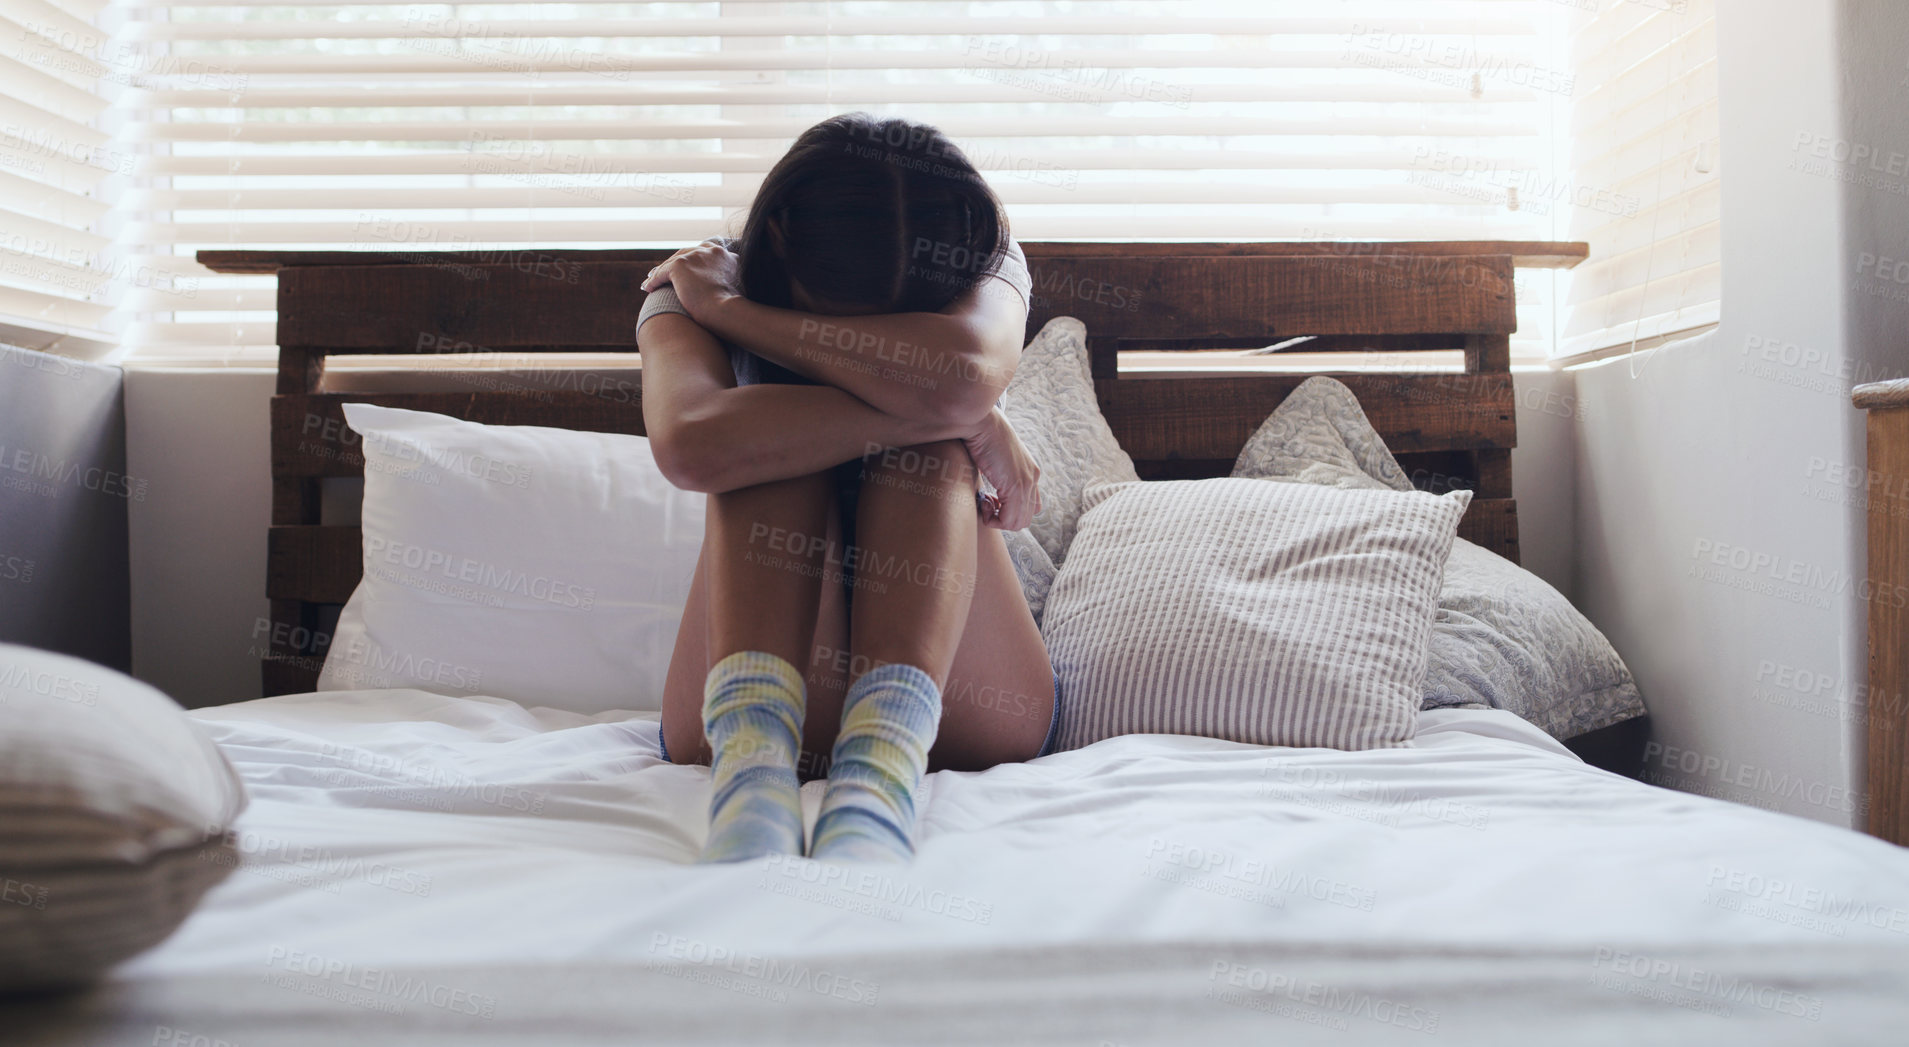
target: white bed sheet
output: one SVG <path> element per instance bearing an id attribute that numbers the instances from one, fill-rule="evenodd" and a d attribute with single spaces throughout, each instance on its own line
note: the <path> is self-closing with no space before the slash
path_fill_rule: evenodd
<path id="1" fill-rule="evenodd" d="M 659 761 L 654 714 L 579 715 L 500 701 L 391 690 L 289 696 L 197 711 L 246 778 L 253 803 L 238 825 L 244 862 L 169 942 L 120 969 L 119 978 L 258 968 L 289 951 L 367 965 L 652 960 L 684 948 L 674 936 L 741 954 L 793 955 L 1176 940 L 1597 948 L 1792 943 L 1909 945 L 1909 852 L 1844 829 L 1632 782 L 1585 765 L 1544 734 L 1503 711 L 1426 711 L 1415 747 L 1362 752 L 1270 749 L 1189 737 L 1130 736 L 987 772 L 930 775 L 916 862 L 904 867 L 828 867 L 796 858 L 714 867 L 691 865 L 703 830 L 708 772 Z M 811 822 L 820 783 L 805 788 Z"/>
<path id="2" fill-rule="evenodd" d="M 905 867 L 829 867 L 797 858 L 697 867 L 708 787 L 706 770 L 660 763 L 654 714 L 581 715 L 395 689 L 291 696 L 196 711 L 240 768 L 254 799 L 238 826 L 243 862 L 173 937 L 76 999 L 0 1007 L 0 1040 L 28 1045 L 191 1043 L 493 1047 L 627 1043 L 891 1045 L 897 1043 L 1423 1045 L 1425 1034 L 1472 1045 L 1897 1043 L 1909 1020 L 1909 851 L 1830 826 L 1642 785 L 1591 768 L 1509 712 L 1450 710 L 1422 713 L 1415 747 L 1364 752 L 1270 749 L 1186 737 L 1132 736 L 984 773 L 931 775 L 918 859 Z"/>

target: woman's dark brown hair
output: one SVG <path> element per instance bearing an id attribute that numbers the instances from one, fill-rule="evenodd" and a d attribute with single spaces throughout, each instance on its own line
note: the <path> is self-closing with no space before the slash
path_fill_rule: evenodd
<path id="1" fill-rule="evenodd" d="M 767 175 L 756 196 L 738 245 L 743 295 L 762 304 L 790 308 L 792 281 L 820 304 L 885 312 L 939 311 L 997 268 L 1008 244 L 1008 226 L 1001 204 L 963 153 L 935 127 L 898 118 L 880 118 L 860 112 L 834 116 L 806 130 Z"/>

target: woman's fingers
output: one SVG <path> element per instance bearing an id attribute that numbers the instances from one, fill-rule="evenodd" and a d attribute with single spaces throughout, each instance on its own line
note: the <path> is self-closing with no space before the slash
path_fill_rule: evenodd
<path id="1" fill-rule="evenodd" d="M 647 293 L 653 290 L 658 286 L 670 282 L 670 271 L 678 260 L 688 253 L 698 248 L 694 246 L 676 251 L 666 260 L 650 270 L 639 288 Z"/>

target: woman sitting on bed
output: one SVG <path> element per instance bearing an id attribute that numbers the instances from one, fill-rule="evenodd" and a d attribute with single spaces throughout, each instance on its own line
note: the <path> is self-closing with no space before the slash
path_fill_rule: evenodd
<path id="1" fill-rule="evenodd" d="M 998 201 L 960 151 L 934 127 L 859 113 L 831 118 L 806 131 L 766 177 L 738 241 L 711 241 L 679 252 L 648 275 L 637 334 L 644 370 L 643 416 L 660 467 L 675 485 L 709 493 L 705 542 L 673 654 L 663 707 L 662 738 L 672 762 L 710 762 L 714 789 L 704 862 L 803 851 L 798 776 L 828 775 L 810 856 L 832 860 L 896 860 L 912 856 L 916 795 L 926 768 L 977 769 L 1045 754 L 1053 741 L 1055 677 L 999 532 L 1024 528 L 1038 511 L 1037 472 L 996 403 L 1021 353 L 1031 280 Z M 995 489 L 978 495 L 977 470 Z"/>

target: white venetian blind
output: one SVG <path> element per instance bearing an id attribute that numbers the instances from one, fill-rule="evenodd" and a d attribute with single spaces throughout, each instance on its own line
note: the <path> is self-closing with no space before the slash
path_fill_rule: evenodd
<path id="1" fill-rule="evenodd" d="M 96 356 L 112 348 L 112 309 L 135 276 L 112 257 L 106 198 L 110 180 L 128 173 L 132 158 L 116 150 L 102 124 L 111 84 L 122 69 L 93 20 L 107 0 L 0 0 L 0 29 L 9 45 L 0 49 L 0 342 L 82 357 Z"/>
<path id="2" fill-rule="evenodd" d="M 191 5 L 119 0 L 125 40 L 153 55 L 157 74 L 125 100 L 142 159 L 126 238 L 173 268 L 198 248 L 495 249 L 679 245 L 736 228 L 762 176 L 800 130 L 828 115 L 858 109 L 934 122 L 960 142 L 1006 202 L 1020 239 L 1553 239 L 1556 215 L 1521 209 L 1503 184 L 1546 163 L 1573 79 L 1561 66 L 1556 4 L 1547 0 L 900 0 L 291 5 L 252 0 L 209 0 Z M 194 299 L 144 293 L 127 332 L 139 355 L 246 360 L 269 354 L 274 325 L 271 279 L 203 275 Z M 1552 328 L 1546 280 L 1524 294 L 1516 353 L 1543 355 Z"/>
<path id="3" fill-rule="evenodd" d="M 1636 0 L 1608 4 L 1576 26 L 1570 43 L 1580 86 L 1571 121 L 1571 185 L 1579 200 L 1565 235 L 1590 243 L 1590 259 L 1567 276 L 1559 355 L 1612 353 L 1650 346 L 1719 322 L 1721 287 L 1718 83 L 1715 0 Z"/>

